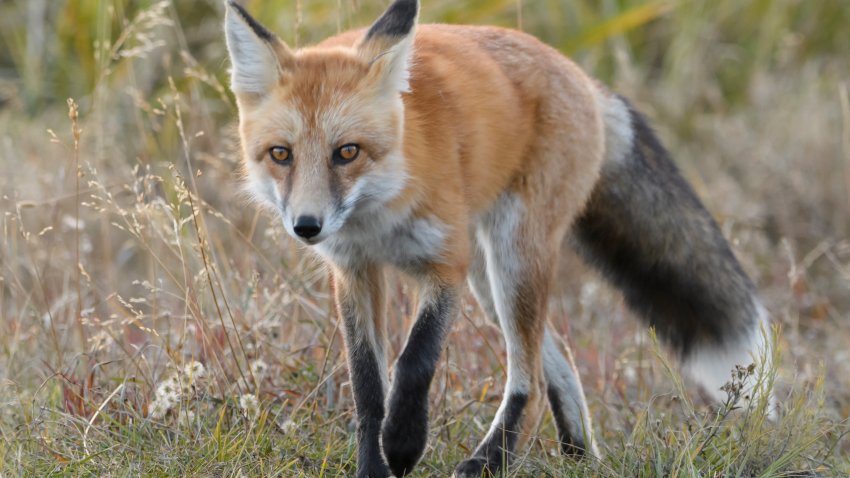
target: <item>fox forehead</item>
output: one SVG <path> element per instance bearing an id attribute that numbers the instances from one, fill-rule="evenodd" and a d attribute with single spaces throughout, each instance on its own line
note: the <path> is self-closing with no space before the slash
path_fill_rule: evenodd
<path id="1" fill-rule="evenodd" d="M 349 97 L 359 92 L 363 92 L 369 71 L 369 64 L 358 57 L 355 51 L 349 48 L 339 47 L 327 48 L 313 47 L 300 50 L 296 53 L 293 67 L 283 75 L 280 82 L 281 86 L 278 90 L 278 96 L 293 98 L 297 100 L 304 111 L 315 111 L 328 107 L 341 98 Z"/>
<path id="2" fill-rule="evenodd" d="M 267 149 L 271 144 L 288 143 L 287 146 L 309 139 L 333 145 L 342 142 L 368 142 L 375 149 L 374 153 L 379 154 L 392 146 L 381 140 L 381 136 L 392 136 L 398 126 L 400 114 L 386 97 L 373 87 L 369 73 L 369 64 L 358 57 L 352 49 L 343 47 L 315 48 L 300 50 L 295 56 L 294 65 L 280 80 L 273 91 L 262 102 L 242 108 L 242 137 L 255 149 Z"/>

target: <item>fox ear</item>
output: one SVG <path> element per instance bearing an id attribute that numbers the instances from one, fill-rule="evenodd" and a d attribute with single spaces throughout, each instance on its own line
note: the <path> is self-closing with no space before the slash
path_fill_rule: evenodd
<path id="1" fill-rule="evenodd" d="M 233 0 L 226 0 L 225 27 L 226 41 L 232 66 L 231 73 L 231 90 L 238 95 L 246 95 L 262 97 L 269 93 L 293 64 L 293 55 L 285 43 L 248 14 L 246 10 Z"/>
<path id="2" fill-rule="evenodd" d="M 409 71 L 413 45 L 419 9 L 419 0 L 395 0 L 383 14 L 369 29 L 356 47 L 360 56 L 370 63 L 370 75 L 375 75 L 381 82 L 381 87 L 397 92 L 409 91 Z"/>

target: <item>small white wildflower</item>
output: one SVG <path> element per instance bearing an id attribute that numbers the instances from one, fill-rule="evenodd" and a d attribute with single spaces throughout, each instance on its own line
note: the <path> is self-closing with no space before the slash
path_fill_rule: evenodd
<path id="1" fill-rule="evenodd" d="M 206 372 L 204 365 L 201 363 L 196 361 L 192 361 L 184 366 L 183 372 L 186 376 L 190 377 L 192 381 L 196 381 L 201 379 L 205 376 Z"/>
<path id="2" fill-rule="evenodd" d="M 178 402 L 181 397 L 181 385 L 176 377 L 172 377 L 158 385 L 156 392 L 156 397 L 158 400 L 162 400 L 172 404 Z"/>
<path id="3" fill-rule="evenodd" d="M 193 411 L 189 410 L 184 407 L 180 411 L 178 415 L 178 425 L 189 427 L 194 423 L 195 418 L 195 414 Z"/>
<path id="4" fill-rule="evenodd" d="M 258 399 L 255 395 L 251 394 L 245 394 L 240 397 L 239 402 L 240 407 L 245 415 L 251 420 L 256 420 L 260 412 Z"/>
<path id="5" fill-rule="evenodd" d="M 177 398 L 184 397 L 190 397 L 193 392 L 193 388 L 188 379 L 184 379 L 179 381 L 179 397 Z"/>
<path id="6" fill-rule="evenodd" d="M 623 375 L 625 379 L 631 382 L 636 381 L 638 376 L 637 371 L 635 367 L 631 365 L 627 365 L 623 367 Z"/>
<path id="7" fill-rule="evenodd" d="M 257 359 L 251 363 L 250 367 L 253 377 L 258 381 L 262 380 L 268 370 L 268 366 L 266 362 L 261 359 Z"/>
<path id="8" fill-rule="evenodd" d="M 164 381 L 159 384 L 156 390 L 156 394 L 157 398 L 167 395 L 169 395 L 176 391 L 176 383 L 173 377 Z"/>
<path id="9" fill-rule="evenodd" d="M 297 426 L 292 420 L 286 419 L 281 425 L 281 430 L 285 433 L 289 433 L 295 430 L 296 430 Z"/>
<path id="10" fill-rule="evenodd" d="M 171 406 L 161 400 L 157 399 L 149 403 L 148 414 L 149 418 L 156 419 L 162 419 L 169 410 Z"/>

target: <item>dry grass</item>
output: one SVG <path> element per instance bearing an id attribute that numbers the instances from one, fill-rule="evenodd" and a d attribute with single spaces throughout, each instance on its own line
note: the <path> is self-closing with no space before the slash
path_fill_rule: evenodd
<path id="1" fill-rule="evenodd" d="M 330 310 L 325 269 L 290 241 L 275 221 L 240 200 L 233 129 L 235 108 L 222 83 L 226 68 L 218 2 L 74 2 L 47 4 L 43 23 L 28 17 L 41 1 L 1 7 L 5 54 L 0 53 L 0 204 L 3 240 L 0 252 L 0 476 L 349 476 L 354 468 L 353 410 L 339 328 Z M 850 470 L 847 417 L 850 413 L 850 150 L 850 61 L 841 50 L 843 8 L 823 2 L 764 1 L 596 2 L 522 1 L 522 27 L 569 52 L 649 113 L 683 170 L 720 222 L 781 328 L 777 391 L 784 409 L 777 424 L 766 423 L 760 409 L 734 413 L 690 399 L 646 332 L 626 313 L 621 300 L 565 250 L 561 286 L 551 304 L 552 320 L 574 346 L 604 458 L 577 463 L 555 456 L 554 430 L 549 418 L 511 476 L 847 476 Z M 504 380 L 504 353 L 499 332 L 484 320 L 470 297 L 452 333 L 432 390 L 432 429 L 429 449 L 415 476 L 442 476 L 475 445 L 496 409 Z M 290 41 L 311 42 L 339 29 L 364 24 L 383 7 L 383 2 L 305 2 L 297 16 L 295 2 L 248 2 Z M 424 19 L 516 25 L 518 1 L 470 1 L 465 5 L 435 0 L 424 3 Z M 396 354 L 411 323 L 412 286 L 402 276 L 392 275 L 389 311 L 392 351 Z M 32 25 L 44 27 L 40 62 L 25 54 L 39 39 Z M 67 95 L 79 102 L 68 117 Z"/>

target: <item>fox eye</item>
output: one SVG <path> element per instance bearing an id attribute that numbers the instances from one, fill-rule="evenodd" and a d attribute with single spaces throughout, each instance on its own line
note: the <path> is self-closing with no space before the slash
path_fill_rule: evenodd
<path id="1" fill-rule="evenodd" d="M 274 146 L 269 149 L 269 155 L 272 160 L 276 163 L 283 165 L 287 165 L 291 164 L 291 150 L 285 147 L 281 146 Z"/>
<path id="2" fill-rule="evenodd" d="M 336 164 L 346 164 L 351 162 L 355 160 L 359 156 L 360 150 L 359 145 L 355 144 L 347 144 L 340 147 L 334 151 L 333 158 L 333 162 Z"/>

